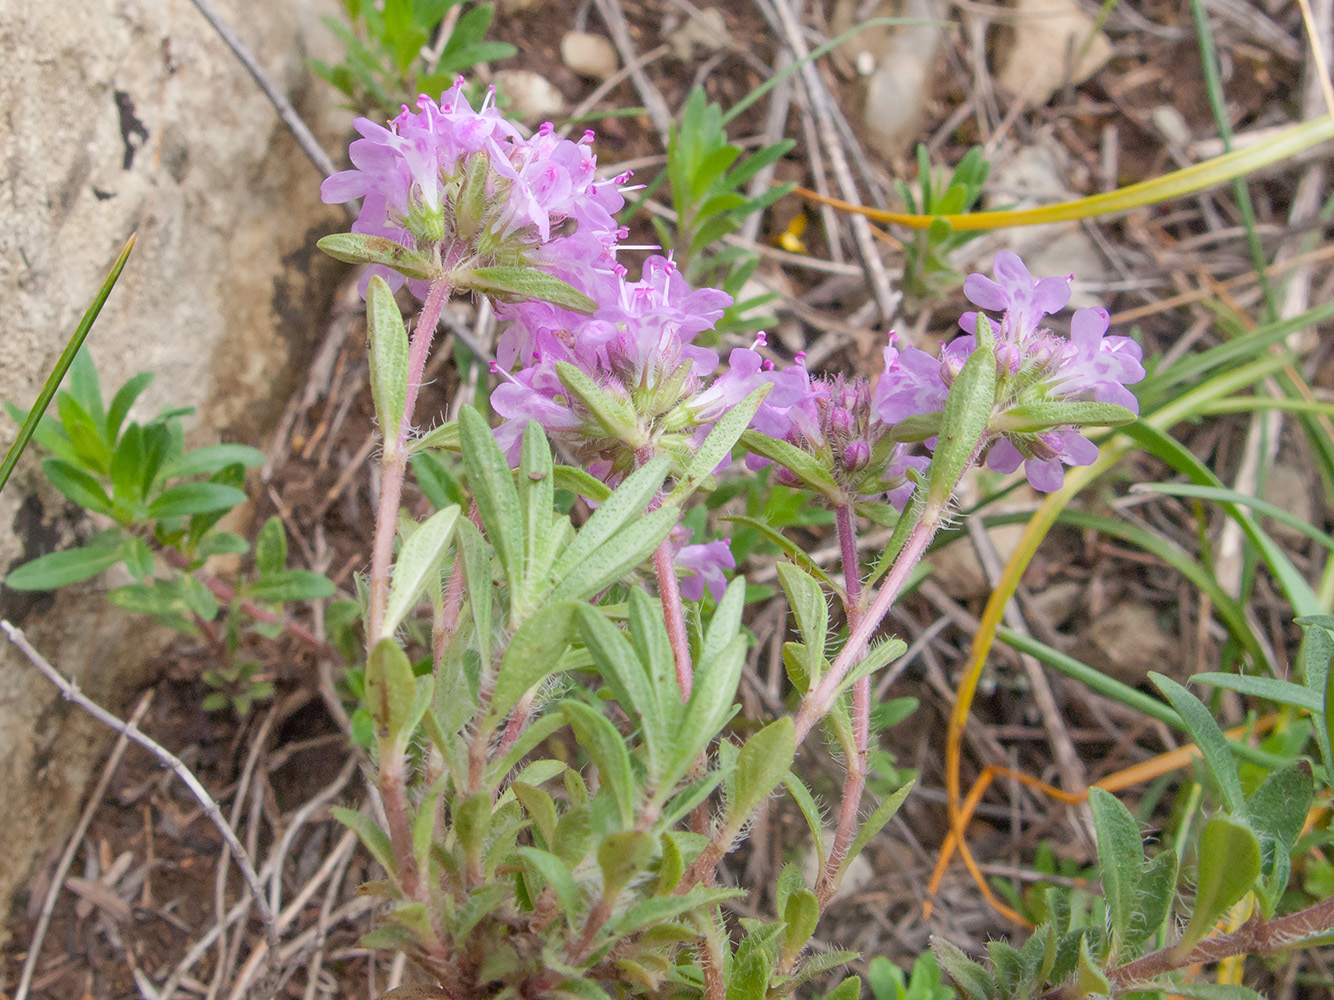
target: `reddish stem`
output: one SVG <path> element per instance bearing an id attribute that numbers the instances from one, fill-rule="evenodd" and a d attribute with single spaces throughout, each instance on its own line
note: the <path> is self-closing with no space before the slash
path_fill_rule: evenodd
<path id="1" fill-rule="evenodd" d="M 853 689 L 853 753 L 849 756 L 836 832 L 818 889 L 818 894 L 822 905 L 832 898 L 838 887 L 837 875 L 854 837 L 866 778 L 869 741 L 870 677 L 863 677 L 856 682 Z M 862 621 L 860 569 L 853 512 L 850 504 L 841 504 L 835 509 L 842 556 L 846 594 L 845 610 L 850 631 L 855 633 Z"/>
<path id="2" fill-rule="evenodd" d="M 664 616 L 675 665 L 676 677 L 683 702 L 689 701 L 693 680 L 693 669 L 681 595 L 669 540 L 664 538 L 653 555 L 654 567 L 664 611 Z"/>

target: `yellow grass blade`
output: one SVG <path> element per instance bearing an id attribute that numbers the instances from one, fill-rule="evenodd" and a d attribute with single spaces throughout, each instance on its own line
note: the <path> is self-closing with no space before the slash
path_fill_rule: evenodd
<path id="1" fill-rule="evenodd" d="M 1327 116 L 1286 129 L 1273 138 L 1152 179 L 1093 196 L 1032 209 L 935 216 L 892 212 L 855 205 L 801 188 L 795 190 L 810 200 L 847 212 L 864 215 L 877 221 L 917 229 L 926 229 L 937 219 L 945 220 L 954 230 L 986 230 L 1080 219 L 1108 214 L 1182 197 L 1218 185 L 1293 156 L 1334 137 L 1334 120 Z"/>

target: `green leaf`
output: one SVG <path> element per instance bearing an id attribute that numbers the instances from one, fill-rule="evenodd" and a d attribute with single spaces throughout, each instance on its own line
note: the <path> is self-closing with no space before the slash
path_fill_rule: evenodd
<path id="1" fill-rule="evenodd" d="M 660 696 L 651 676 L 628 638 L 608 620 L 602 610 L 579 604 L 577 613 L 579 632 L 608 688 L 630 718 L 638 721 L 642 727 L 647 753 L 647 769 L 650 782 L 656 785 L 662 778 L 662 761 L 660 757 L 665 737 Z"/>
<path id="2" fill-rule="evenodd" d="M 795 752 L 795 733 L 792 718 L 784 716 L 767 725 L 751 737 L 741 748 L 738 754 L 733 778 L 734 790 L 729 806 L 729 823 L 740 825 L 775 790 L 789 772 Z"/>
<path id="3" fill-rule="evenodd" d="M 1307 710 L 1316 715 L 1324 714 L 1323 699 L 1315 692 L 1301 685 L 1271 677 L 1213 672 L 1194 675 L 1189 679 L 1193 683 L 1200 683 L 1236 691 L 1248 695 L 1265 699 L 1280 704 L 1290 705 Z"/>
<path id="4" fill-rule="evenodd" d="M 417 696 L 416 679 L 410 662 L 401 647 L 391 638 L 381 638 L 372 649 L 365 670 L 365 703 L 377 725 L 378 734 L 381 740 L 397 744 L 412 734 L 402 732 L 412 713 Z"/>
<path id="5" fill-rule="evenodd" d="M 309 601 L 332 597 L 335 592 L 333 582 L 317 571 L 299 570 L 288 570 L 266 576 L 243 587 L 245 595 L 259 601 L 270 602 Z"/>
<path id="6" fill-rule="evenodd" d="M 936 936 L 930 939 L 931 950 L 941 968 L 967 1000 L 991 1000 L 996 990 L 996 983 L 980 964 L 968 958 L 963 951 L 943 938 Z"/>
<path id="7" fill-rule="evenodd" d="M 74 360 L 117 281 L 133 247 L 136 236 L 132 234 L 122 248 L 92 302 L 84 313 L 74 332 L 27 413 L 16 437 L 0 463 L 0 491 L 5 486 L 27 445 L 37 428 L 51 400 Z"/>
<path id="8" fill-rule="evenodd" d="M 579 702 L 567 700 L 561 702 L 559 707 L 574 730 L 579 743 L 587 752 L 598 770 L 601 783 L 610 789 L 618 806 L 622 823 L 627 828 L 633 825 L 635 790 L 628 751 L 622 736 L 612 723 L 592 708 Z"/>
<path id="9" fill-rule="evenodd" d="M 639 447 L 644 442 L 633 407 L 625 400 L 613 396 L 600 387 L 594 380 L 578 367 L 568 362 L 558 361 L 556 365 L 557 374 L 563 386 L 585 406 L 596 418 L 606 433 L 632 447 Z"/>
<path id="10" fill-rule="evenodd" d="M 422 280 L 433 280 L 441 275 L 443 269 L 429 259 L 393 240 L 383 237 L 349 233 L 339 233 L 325 236 L 317 242 L 317 246 L 329 256 L 346 263 L 384 265 L 410 278 Z M 377 275 L 372 280 L 384 280 Z M 369 287 L 367 298 L 369 304 Z"/>
<path id="11" fill-rule="evenodd" d="M 1149 677 L 1178 712 L 1187 730 L 1195 741 L 1216 781 L 1229 811 L 1237 815 L 1244 815 L 1245 801 L 1236 761 L 1231 751 L 1227 738 L 1210 712 L 1196 697 L 1173 679 L 1151 671 Z"/>
<path id="12" fill-rule="evenodd" d="M 387 451 L 397 451 L 400 429 L 412 416 L 406 412 L 407 381 L 409 374 L 409 339 L 403 319 L 388 283 L 376 274 L 369 282 L 366 299 L 370 381 L 377 418 Z"/>
<path id="13" fill-rule="evenodd" d="M 580 906 L 580 891 L 569 870 L 561 859 L 550 852 L 531 847 L 520 847 L 516 853 L 528 868 L 542 878 L 554 891 L 568 921 L 572 926 Z"/>
<path id="14" fill-rule="evenodd" d="M 75 466 L 58 459 L 45 459 L 42 464 L 43 472 L 54 487 L 70 500 L 85 509 L 108 515 L 112 513 L 112 504 L 101 484 L 92 476 Z"/>
<path id="15" fill-rule="evenodd" d="M 556 826 L 559 818 L 553 799 L 543 790 L 525 782 L 515 781 L 508 786 L 532 820 L 545 845 L 549 846 L 554 843 Z"/>
<path id="16" fill-rule="evenodd" d="M 849 689 L 859 680 L 877 672 L 896 660 L 906 652 L 907 646 L 903 640 L 896 638 L 889 638 L 876 643 L 868 649 L 867 654 L 851 668 L 837 689 L 836 696 Z"/>
<path id="17" fill-rule="evenodd" d="M 76 401 L 80 409 L 97 425 L 103 425 L 105 421 L 105 413 L 97 371 L 89 350 L 83 349 L 76 354 L 69 371 L 69 396 Z M 101 438 L 101 426 L 96 429 L 97 437 Z"/>
<path id="18" fill-rule="evenodd" d="M 789 895 L 783 910 L 783 917 L 785 924 L 783 935 L 784 951 L 794 954 L 806 945 L 815 932 L 820 916 L 820 908 L 818 898 L 810 890 L 804 888 Z"/>
<path id="19" fill-rule="evenodd" d="M 113 545 L 94 545 L 47 554 L 22 565 L 11 572 L 3 581 L 6 586 L 15 591 L 45 591 L 89 579 L 103 572 L 122 560 L 125 554 L 124 546 L 118 543 Z"/>
<path id="20" fill-rule="evenodd" d="M 421 437 L 410 441 L 408 447 L 409 453 L 415 453 L 432 449 L 445 450 L 457 452 L 461 449 L 459 428 L 456 421 L 450 421 L 436 427 Z"/>
<path id="21" fill-rule="evenodd" d="M 829 613 L 824 594 L 819 585 L 810 575 L 792 563 L 778 563 L 777 568 L 779 579 L 795 618 L 805 646 L 805 664 L 810 685 L 814 686 L 818 681 L 824 665 Z"/>
<path id="22" fill-rule="evenodd" d="M 607 485 L 582 469 L 557 464 L 554 469 L 554 484 L 557 489 L 562 489 L 601 504 L 613 492 Z"/>
<path id="23" fill-rule="evenodd" d="M 534 300 L 548 302 L 572 312 L 590 316 L 597 310 L 597 303 L 571 285 L 548 272 L 537 268 L 509 266 L 491 266 L 451 272 L 450 277 L 456 288 L 473 290 L 506 301 Z"/>
<path id="24" fill-rule="evenodd" d="M 784 784 L 801 811 L 812 837 L 818 863 L 817 870 L 823 870 L 827 857 L 824 841 L 824 819 L 822 811 L 814 797 L 806 786 L 795 774 L 790 773 L 784 776 Z"/>
<path id="25" fill-rule="evenodd" d="M 532 688 L 541 683 L 557 669 L 559 659 L 576 637 L 575 615 L 581 605 L 572 601 L 558 601 L 547 605 L 523 622 L 505 650 L 497 675 L 488 712 L 489 724 L 494 725 Z"/>
<path id="26" fill-rule="evenodd" d="M 640 901 L 629 908 L 625 913 L 610 924 L 609 929 L 614 936 L 624 937 L 648 927 L 664 924 L 692 911 L 725 903 L 748 895 L 747 890 L 720 888 L 699 887 L 681 895 L 656 897 Z"/>
<path id="27" fill-rule="evenodd" d="M 1226 815 L 1216 815 L 1206 822 L 1199 838 L 1197 885 L 1195 907 L 1185 932 L 1173 950 L 1175 954 L 1185 955 L 1254 885 L 1261 872 L 1261 854 L 1259 842 L 1250 828 Z"/>
<path id="28" fill-rule="evenodd" d="M 897 812 L 914 786 L 916 781 L 909 781 L 884 800 L 872 813 L 859 830 L 851 844 L 837 874 L 836 882 L 840 883 L 852 863 L 874 836 L 878 834 Z"/>
<path id="29" fill-rule="evenodd" d="M 523 556 L 525 549 L 523 522 L 517 489 L 509 467 L 486 420 L 474 408 L 464 406 L 458 416 L 463 458 L 469 481 L 487 536 L 505 571 L 512 595 L 522 591 L 524 569 Z"/>
<path id="30" fill-rule="evenodd" d="M 127 570 L 134 578 L 141 581 L 150 579 L 153 575 L 155 570 L 155 562 L 153 554 L 148 545 L 142 538 L 132 535 L 126 535 L 123 555 Z"/>
<path id="31" fill-rule="evenodd" d="M 146 371 L 137 374 L 129 379 L 117 390 L 108 409 L 105 427 L 105 436 L 108 441 L 117 440 L 123 423 L 135 401 L 155 378 L 155 373 Z"/>
<path id="32" fill-rule="evenodd" d="M 1262 852 L 1262 869 L 1266 874 L 1265 901 L 1266 918 L 1273 915 L 1273 907 L 1286 888 L 1291 869 L 1291 853 L 1305 823 L 1314 793 L 1311 766 L 1307 761 L 1299 759 L 1269 775 L 1248 800 L 1247 811 L 1251 824 L 1259 832 Z"/>
<path id="33" fill-rule="evenodd" d="M 464 580 L 470 608 L 473 616 L 475 641 L 480 662 L 486 664 L 491 662 L 493 587 L 491 552 L 481 534 L 471 520 L 465 518 L 456 522 L 456 531 L 464 567 Z"/>
<path id="34" fill-rule="evenodd" d="M 148 506 L 148 515 L 156 520 L 229 510 L 245 502 L 246 496 L 243 490 L 216 482 L 192 482 L 178 484 L 159 494 Z"/>
<path id="35" fill-rule="evenodd" d="M 965 362 L 949 391 L 942 419 L 941 431 L 931 464 L 927 495 L 929 504 L 942 506 L 947 503 L 964 472 L 972 463 L 987 432 L 996 392 L 996 366 L 994 346 L 989 321 L 979 313 L 977 322 L 976 347 Z"/>
<path id="36" fill-rule="evenodd" d="M 1115 946 L 1120 947 L 1124 943 L 1139 901 L 1138 887 L 1144 862 L 1142 835 L 1138 824 L 1128 808 L 1109 792 L 1095 787 L 1089 790 L 1089 802 L 1097 835 L 1098 855 L 1104 892 Z"/>
<path id="37" fill-rule="evenodd" d="M 612 898 L 649 864 L 653 854 L 654 838 L 644 832 L 636 830 L 611 832 L 602 839 L 597 852 L 597 861 L 603 877 L 603 892 Z"/>
<path id="38" fill-rule="evenodd" d="M 740 437 L 741 443 L 750 451 L 784 466 L 810 488 L 822 493 L 834 500 L 843 493 L 828 468 L 813 455 L 785 441 L 775 439 L 754 430 L 746 430 Z"/>
<path id="39" fill-rule="evenodd" d="M 389 837 L 369 816 L 357 811 L 333 805 L 329 811 L 335 819 L 354 831 L 375 860 L 392 876 L 396 874 L 392 847 Z"/>
<path id="40" fill-rule="evenodd" d="M 620 484 L 592 515 L 564 551 L 552 569 L 552 580 L 559 581 L 565 578 L 588 559 L 592 553 L 626 525 L 641 517 L 650 503 L 657 494 L 670 467 L 670 458 L 660 457 L 649 461 L 632 473 Z"/>
<path id="41" fill-rule="evenodd" d="M 131 424 L 122 436 L 115 449 L 111 459 L 110 472 L 114 497 L 121 502 L 136 503 L 142 499 L 149 484 L 143 481 L 143 446 L 142 433 L 138 424 Z"/>
<path id="42" fill-rule="evenodd" d="M 224 443 L 202 447 L 170 458 L 163 463 L 160 473 L 164 479 L 201 475 L 212 475 L 231 465 L 240 465 L 246 468 L 255 468 L 264 464 L 264 454 L 257 449 L 246 445 L 231 443 Z"/>
<path id="43" fill-rule="evenodd" d="M 562 530 L 568 522 L 553 523 L 554 485 L 554 472 L 550 447 L 537 421 L 528 421 L 523 438 L 520 465 L 516 476 L 521 512 L 525 527 L 525 598 L 530 607 L 535 600 L 538 586 L 545 583 L 551 562 L 555 559 L 555 548 L 563 539 Z"/>
<path id="44" fill-rule="evenodd" d="M 1120 426 L 1134 422 L 1138 416 L 1127 408 L 1114 404 L 1075 401 L 1071 402 L 1045 402 L 1013 406 L 994 419 L 991 426 L 994 431 L 1009 433 L 1034 433 L 1064 425 L 1108 427 Z"/>
<path id="45" fill-rule="evenodd" d="M 718 466 L 729 458 L 733 447 L 745 431 L 764 400 L 772 389 L 772 383 L 765 383 L 754 390 L 725 413 L 715 424 L 688 462 L 684 478 L 673 491 L 670 501 L 680 503 L 710 477 Z"/>
<path id="46" fill-rule="evenodd" d="M 550 599 L 586 600 L 615 583 L 642 564 L 667 537 L 680 520 L 680 510 L 674 506 L 662 506 L 623 528 L 612 538 L 597 549 L 567 575 L 551 590 Z"/>
<path id="47" fill-rule="evenodd" d="M 1175 895 L 1178 872 L 1178 859 L 1175 851 L 1169 848 L 1164 850 L 1148 862 L 1139 879 L 1136 908 L 1124 933 L 1125 947 L 1137 949 L 1145 942 L 1154 937 L 1163 926 L 1169 914 Z"/>
<path id="48" fill-rule="evenodd" d="M 280 573 L 286 569 L 288 556 L 286 532 L 281 518 L 275 514 L 265 522 L 258 535 L 255 547 L 255 566 L 261 576 Z"/>
<path id="49" fill-rule="evenodd" d="M 406 616 L 415 606 L 433 577 L 438 579 L 441 564 L 460 514 L 460 507 L 451 506 L 437 512 L 419 526 L 406 538 L 393 565 L 390 590 L 380 638 L 386 638 L 394 634 Z"/>

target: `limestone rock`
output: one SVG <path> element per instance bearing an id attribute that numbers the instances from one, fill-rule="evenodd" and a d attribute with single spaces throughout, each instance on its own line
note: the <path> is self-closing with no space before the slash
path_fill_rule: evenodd
<path id="1" fill-rule="evenodd" d="M 561 56 L 566 66 L 581 76 L 601 81 L 608 79 L 617 71 L 619 64 L 617 52 L 611 41 L 604 36 L 588 32 L 570 31 L 562 39 L 560 45 Z"/>
<path id="2" fill-rule="evenodd" d="M 546 78 L 535 72 L 527 70 L 502 70 L 493 74 L 493 82 L 498 92 L 510 102 L 506 112 L 528 125 L 536 124 L 559 115 L 565 108 L 565 101 L 560 91 Z"/>
<path id="3" fill-rule="evenodd" d="M 1015 23 L 1009 46 L 1002 46 L 997 77 L 1002 86 L 1032 105 L 1044 105 L 1064 84 L 1080 84 L 1102 68 L 1112 55 L 1112 45 L 1106 36 L 1074 0 L 1016 0 L 1013 4 Z"/>
<path id="4" fill-rule="evenodd" d="M 167 401 L 200 408 L 192 435 L 199 444 L 224 437 L 256 443 L 274 422 L 321 325 L 325 306 L 342 269 L 316 251 L 316 238 L 345 224 L 341 210 L 319 203 L 319 176 L 236 58 L 194 8 L 167 0 L 65 0 L 56 16 L 42 3 L 0 4 L 0 51 L 19 54 L 0 79 L 0 297 L 8 306 L 0 356 L 0 399 L 28 406 L 129 233 L 138 231 L 137 247 L 88 341 L 106 384 L 115 386 L 140 369 L 159 373 L 139 407 L 150 414 Z M 7 806 L 0 821 L 0 838 L 11 846 L 0 858 L 0 901 L 6 908 L 41 856 L 60 849 L 106 735 L 53 695 L 48 685 L 7 644 L 0 644 L 0 792 Z M 120 710 L 153 649 L 142 619 L 109 609 L 101 596 L 61 593 L 46 611 L 0 590 L 0 614 L 16 617 L 47 656 L 105 704 Z M 339 58 L 320 16 L 338 13 L 336 0 L 218 0 L 218 8 L 331 151 L 344 143 L 350 116 L 333 110 L 338 95 L 305 68 L 309 57 Z M 36 479 L 31 455 L 0 499 L 0 570 L 42 551 L 39 527 L 66 516 L 59 502 L 25 499 Z M 0 416 L 0 451 L 9 446 L 16 428 Z"/>
<path id="5" fill-rule="evenodd" d="M 1095 618 L 1086 630 L 1082 631 L 1074 652 L 1089 665 L 1114 678 L 1130 685 L 1138 685 L 1145 682 L 1150 671 L 1155 671 L 1171 676 L 1181 674 L 1178 643 L 1161 629 L 1151 608 L 1141 604 L 1122 603 Z"/>

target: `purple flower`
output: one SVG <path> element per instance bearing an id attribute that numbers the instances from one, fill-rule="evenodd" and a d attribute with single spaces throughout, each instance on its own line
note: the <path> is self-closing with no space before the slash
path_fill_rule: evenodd
<path id="1" fill-rule="evenodd" d="M 997 281 L 977 273 L 968 275 L 964 283 L 964 292 L 970 301 L 988 311 L 1005 313 L 998 340 L 1020 344 L 1037 331 L 1044 316 L 1058 313 L 1070 300 L 1072 275 L 1035 280 L 1019 256 L 1011 251 L 1001 251 L 994 257 L 993 268 Z M 976 313 L 965 313 L 960 320 L 960 325 L 969 333 L 975 333 Z"/>
<path id="2" fill-rule="evenodd" d="M 753 349 L 734 349 L 729 369 L 715 379 L 718 357 L 714 351 L 694 345 L 693 338 L 716 323 L 732 299 L 717 289 L 692 289 L 670 259 L 654 255 L 646 261 L 640 281 L 628 282 L 622 266 L 587 271 L 573 283 L 600 304 L 593 317 L 579 316 L 545 303 L 522 303 L 500 309 L 501 317 L 510 321 L 497 346 L 497 370 L 506 380 L 493 395 L 494 408 L 506 419 L 497 436 L 515 456 L 524 425 L 532 418 L 592 467 L 596 462 L 603 478 L 618 478 L 643 459 L 644 448 L 654 455 L 665 450 L 685 455 L 703 439 L 712 424 L 755 388 L 777 378 L 772 366 Z M 635 426 L 610 429 L 562 384 L 556 369 L 560 361 L 576 366 L 606 395 L 619 402 Z"/>
<path id="3" fill-rule="evenodd" d="M 909 417 L 942 410 L 949 390 L 942 376 L 941 362 L 924 351 L 909 345 L 901 349 L 897 345 L 897 337 L 891 332 L 890 343 L 883 350 L 884 370 L 875 388 L 873 404 L 880 420 L 887 424 L 897 423 Z"/>
<path id="4" fill-rule="evenodd" d="M 1022 452 L 1011 437 L 1000 437 L 987 454 L 987 465 L 994 471 L 1006 474 L 1016 471 L 1022 462 L 1027 477 L 1033 488 L 1041 492 L 1054 492 L 1062 487 L 1064 475 L 1063 465 L 1078 466 L 1091 464 L 1098 458 L 1098 447 L 1071 428 L 1056 428 L 1038 434 L 1026 436 L 1022 442 L 1024 447 Z"/>
<path id="5" fill-rule="evenodd" d="M 362 137 L 349 148 L 353 169 L 330 176 L 321 186 L 321 197 L 329 204 L 364 199 L 352 232 L 384 237 L 439 260 L 471 260 L 475 267 L 497 262 L 547 265 L 572 274 L 614 260 L 614 245 L 620 234 L 613 215 L 624 205 L 615 180 L 595 180 L 596 160 L 588 146 L 592 133 L 575 142 L 557 137 L 549 123 L 527 140 L 487 100 L 474 112 L 459 80 L 437 103 L 426 95 L 419 96 L 416 112 L 405 106 L 387 128 L 361 117 L 354 125 Z M 455 215 L 455 204 L 475 157 L 485 157 L 481 219 Z M 396 289 L 404 277 L 377 264 L 370 272 L 379 273 Z M 426 282 L 413 281 L 413 291 L 424 295 Z M 568 221 L 572 233 L 559 232 Z"/>
<path id="6" fill-rule="evenodd" d="M 715 601 L 720 600 L 726 590 L 727 582 L 724 570 L 735 570 L 735 558 L 731 552 L 729 539 L 721 539 L 705 543 L 681 545 L 674 557 L 674 563 L 678 571 L 685 571 L 680 583 L 681 596 L 686 600 L 700 601 L 706 588 Z M 689 536 L 689 529 L 678 526 L 673 532 L 673 537 L 680 535 Z"/>
<path id="7" fill-rule="evenodd" d="M 1138 414 L 1138 400 L 1126 385 L 1138 382 L 1145 377 L 1140 346 L 1130 338 L 1121 336 L 1105 337 L 1109 322 L 1109 313 L 1103 308 L 1083 308 L 1076 311 L 1072 319 L 1070 340 L 1051 378 L 1052 391 L 1067 399 L 1082 399 L 1119 405 Z"/>

